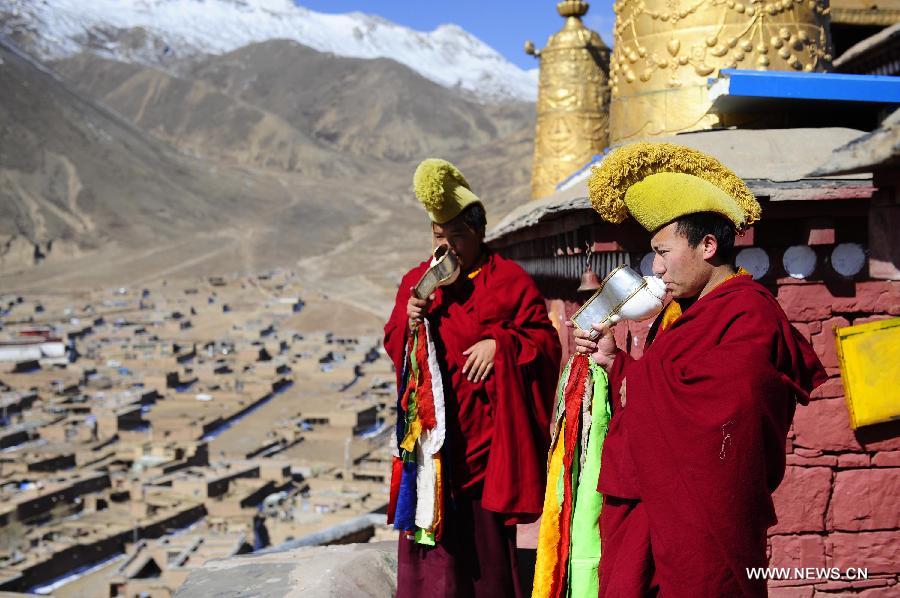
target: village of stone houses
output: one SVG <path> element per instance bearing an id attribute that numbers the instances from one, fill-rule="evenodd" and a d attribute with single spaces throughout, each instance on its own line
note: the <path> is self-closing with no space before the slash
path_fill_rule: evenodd
<path id="1" fill-rule="evenodd" d="M 390 364 L 381 354 L 378 336 L 346 336 L 337 331 L 300 332 L 305 302 L 301 285 L 289 271 L 277 271 L 250 277 L 213 277 L 186 284 L 114 289 L 76 295 L 3 295 L 4 341 L 0 347 L 4 369 L 2 379 L 2 564 L 4 588 L 54 591 L 58 586 L 83 595 L 106 595 L 112 589 L 122 595 L 154 594 L 179 587 L 191 570 L 209 560 L 284 544 L 359 517 L 356 541 L 369 540 L 376 529 L 367 516 L 383 507 L 389 470 L 388 417 L 395 386 Z M 67 585 L 62 575 L 76 571 L 79 579 Z"/>

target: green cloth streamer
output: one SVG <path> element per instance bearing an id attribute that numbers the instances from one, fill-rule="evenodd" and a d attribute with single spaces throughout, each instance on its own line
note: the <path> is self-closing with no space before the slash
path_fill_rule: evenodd
<path id="1" fill-rule="evenodd" d="M 415 535 L 415 542 L 421 544 L 429 546 L 435 546 L 436 544 L 434 534 L 425 530 L 420 528 L 416 528 Z"/>

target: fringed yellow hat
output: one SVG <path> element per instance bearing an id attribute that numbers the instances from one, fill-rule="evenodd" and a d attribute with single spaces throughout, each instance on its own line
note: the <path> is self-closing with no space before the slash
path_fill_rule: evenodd
<path id="1" fill-rule="evenodd" d="M 649 231 L 654 231 L 684 215 L 701 212 L 715 212 L 728 218 L 739 232 L 759 219 L 761 208 L 755 197 L 742 179 L 716 159 L 691 148 L 668 143 L 637 142 L 622 147 L 612 152 L 599 164 L 593 167 L 588 183 L 590 202 L 603 219 L 618 224 L 630 215 Z"/>
<path id="2" fill-rule="evenodd" d="M 421 162 L 415 172 L 413 181 L 415 195 L 425 208 L 434 223 L 443 224 L 458 216 L 464 208 L 474 203 L 481 203 L 479 198 L 470 190 L 470 186 L 461 172 L 447 160 L 430 158 Z"/>

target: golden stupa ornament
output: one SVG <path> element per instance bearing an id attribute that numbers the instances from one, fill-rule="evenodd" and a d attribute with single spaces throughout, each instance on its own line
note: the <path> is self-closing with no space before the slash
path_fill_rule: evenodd
<path id="1" fill-rule="evenodd" d="M 581 19 L 589 9 L 588 1 L 566 0 L 557 4 L 557 10 L 565 20 L 564 28 L 550 37 L 545 48 L 536 51 L 532 42 L 526 42 L 526 52 L 540 58 L 540 70 L 532 180 L 532 198 L 537 199 L 552 194 L 559 183 L 589 162 L 592 157 L 600 153 L 608 144 L 608 76 L 610 51 L 597 33 L 585 27 Z"/>
<path id="2" fill-rule="evenodd" d="M 614 51 L 610 69 L 612 95 L 610 111 L 610 141 L 616 143 L 713 127 L 720 122 L 718 116 L 707 114 L 710 105 L 707 90 L 707 78 L 717 76 L 719 69 L 727 68 L 815 72 L 829 70 L 832 61 L 828 0 L 617 0 L 615 5 Z"/>

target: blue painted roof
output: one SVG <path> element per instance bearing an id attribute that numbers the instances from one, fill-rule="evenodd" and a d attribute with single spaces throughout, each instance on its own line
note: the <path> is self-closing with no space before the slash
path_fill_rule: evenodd
<path id="1" fill-rule="evenodd" d="M 730 108 L 766 105 L 765 100 L 795 100 L 845 102 L 858 102 L 874 104 L 900 104 L 900 77 L 894 76 L 747 70 L 739 69 L 722 69 L 718 78 L 709 78 L 710 98 L 713 103 L 712 112 L 724 111 Z M 583 166 L 556 185 L 557 192 L 584 176 L 586 171 L 602 159 L 610 148 L 606 148 L 603 152 L 594 156 Z"/>
<path id="2" fill-rule="evenodd" d="M 563 180 L 554 187 L 557 191 L 563 188 L 597 163 L 604 157 L 609 150 L 607 147 L 602 153 L 592 156 L 590 160 L 584 165 Z"/>
<path id="3" fill-rule="evenodd" d="M 710 95 L 713 100 L 723 97 L 747 97 L 862 102 L 889 104 L 900 104 L 900 77 L 875 75 L 744 70 L 736 69 L 722 69 L 718 78 L 709 79 Z"/>

